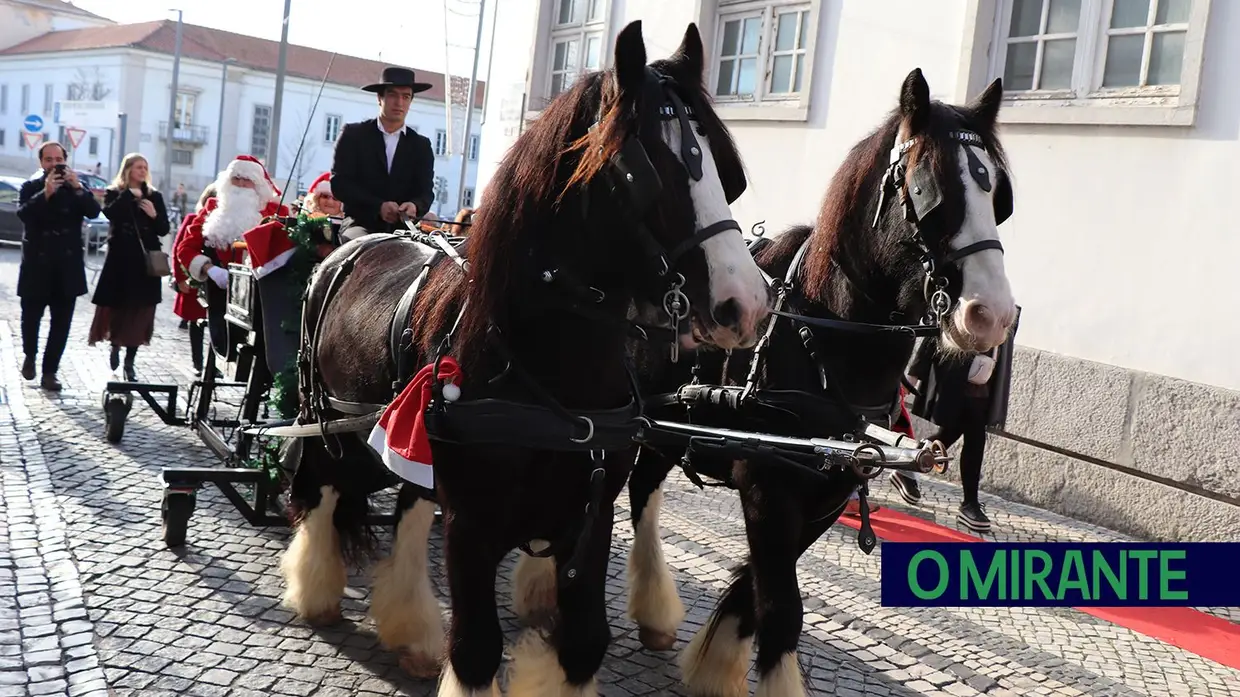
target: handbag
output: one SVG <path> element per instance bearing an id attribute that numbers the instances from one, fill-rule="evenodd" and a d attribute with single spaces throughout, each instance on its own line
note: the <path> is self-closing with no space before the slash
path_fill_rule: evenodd
<path id="1" fill-rule="evenodd" d="M 169 255 L 161 250 L 146 250 L 141 235 L 141 229 L 138 224 L 137 214 L 133 212 L 133 219 L 134 231 L 140 246 L 144 253 L 144 266 L 148 275 L 154 277 L 165 277 L 171 275 Z"/>

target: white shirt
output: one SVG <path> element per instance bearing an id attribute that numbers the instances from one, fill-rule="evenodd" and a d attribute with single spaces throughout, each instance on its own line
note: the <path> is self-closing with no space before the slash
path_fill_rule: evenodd
<path id="1" fill-rule="evenodd" d="M 384 128 L 381 121 L 377 120 L 377 128 L 383 135 L 385 144 L 388 172 L 390 173 L 391 168 L 397 147 L 404 130 L 404 126 L 389 134 Z"/>

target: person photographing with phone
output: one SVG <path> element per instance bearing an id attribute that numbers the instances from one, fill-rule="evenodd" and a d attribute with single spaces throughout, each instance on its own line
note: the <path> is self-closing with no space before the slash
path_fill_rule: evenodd
<path id="1" fill-rule="evenodd" d="M 77 298 L 87 293 L 82 227 L 84 220 L 96 218 L 101 212 L 100 204 L 66 164 L 66 150 L 56 141 L 47 141 L 38 149 L 38 157 L 44 173 L 23 183 L 19 196 L 18 216 L 24 227 L 17 293 L 21 300 L 21 319 L 24 359 L 22 374 L 26 380 L 35 380 L 40 326 L 45 311 L 50 312 L 50 329 L 43 355 L 41 388 L 58 392 L 62 386 L 56 376 L 67 342 Z"/>

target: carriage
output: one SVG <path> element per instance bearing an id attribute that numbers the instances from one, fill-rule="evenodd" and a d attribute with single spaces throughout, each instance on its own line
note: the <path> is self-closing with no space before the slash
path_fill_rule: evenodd
<path id="1" fill-rule="evenodd" d="M 118 444 L 123 438 L 127 419 L 137 396 L 167 425 L 189 427 L 224 467 L 165 467 L 160 474 L 164 485 L 161 507 L 164 542 L 171 547 L 185 545 L 189 520 L 195 508 L 198 488 L 212 483 L 252 526 L 287 526 L 289 522 L 282 493 L 287 487 L 287 471 L 280 468 L 280 454 L 269 430 L 290 426 L 290 420 L 273 419 L 272 389 L 280 371 L 297 352 L 295 327 L 300 314 L 298 281 L 285 268 L 259 279 L 246 254 L 245 262 L 228 264 L 228 288 L 199 287 L 198 301 L 208 309 L 209 343 L 202 372 L 188 385 L 119 381 L 108 381 L 102 395 L 106 441 Z M 444 234 L 444 225 L 421 222 L 410 225 L 411 235 Z M 375 515 L 371 521 L 376 524 L 391 523 L 391 515 Z M 339 230 L 339 219 L 332 219 L 332 238 Z M 286 228 L 296 224 L 296 218 L 285 219 Z M 233 243 L 236 249 L 245 250 L 245 241 Z M 182 412 L 180 396 L 186 396 Z M 240 399 L 230 397 L 240 390 Z M 220 368 L 232 368 L 227 375 Z M 211 301 L 218 303 L 212 312 Z"/>

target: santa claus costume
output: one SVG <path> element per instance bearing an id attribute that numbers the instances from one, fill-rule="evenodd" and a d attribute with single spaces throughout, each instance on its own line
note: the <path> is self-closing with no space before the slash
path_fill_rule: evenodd
<path id="1" fill-rule="evenodd" d="M 244 250 L 234 247 L 245 233 L 259 225 L 266 216 L 288 216 L 287 208 L 279 204 L 280 192 L 261 163 L 251 155 L 239 155 L 220 173 L 215 183 L 216 195 L 207 199 L 205 206 L 188 221 L 176 242 L 173 255 L 176 267 L 192 280 L 205 284 L 208 297 L 208 316 L 219 316 L 209 321 L 213 344 L 218 352 L 230 355 L 233 342 L 225 332 L 229 331 L 223 318 L 228 280 L 227 266 L 231 263 L 241 263 L 244 259 Z M 178 304 L 196 302 L 191 296 L 178 296 Z M 235 178 L 247 181 L 253 186 L 244 186 L 233 182 Z"/>

